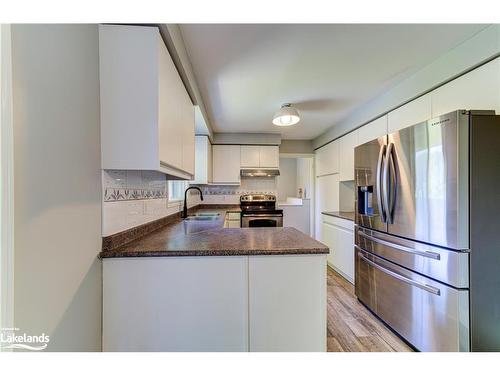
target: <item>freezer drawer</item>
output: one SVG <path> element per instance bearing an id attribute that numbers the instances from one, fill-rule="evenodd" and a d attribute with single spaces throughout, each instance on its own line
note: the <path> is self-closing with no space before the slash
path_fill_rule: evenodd
<path id="1" fill-rule="evenodd" d="M 355 243 L 362 249 L 416 272 L 458 288 L 468 288 L 469 284 L 469 252 L 453 251 L 430 245 L 408 240 L 356 226 L 355 231 Z"/>
<path id="2" fill-rule="evenodd" d="M 356 247 L 356 259 L 355 288 L 357 297 L 379 317 L 416 348 L 421 351 L 469 351 L 469 327 L 468 290 L 456 289 L 445 285 L 405 269 Z"/>

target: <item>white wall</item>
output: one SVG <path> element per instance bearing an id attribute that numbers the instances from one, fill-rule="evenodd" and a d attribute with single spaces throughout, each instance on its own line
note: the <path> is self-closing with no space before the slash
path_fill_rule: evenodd
<path id="1" fill-rule="evenodd" d="M 500 25 L 491 25 L 460 45 L 446 53 L 382 95 L 378 96 L 355 111 L 344 120 L 336 124 L 332 124 L 331 128 L 320 136 L 313 140 L 313 147 L 317 148 L 368 122 L 430 90 L 490 59 L 500 53 Z"/>
<path id="2" fill-rule="evenodd" d="M 280 158 L 279 162 L 280 164 L 280 175 L 276 177 L 277 185 L 277 202 L 285 201 L 287 197 L 295 197 L 298 195 L 297 186 L 297 159 L 293 158 Z"/>
<path id="3" fill-rule="evenodd" d="M 101 262 L 96 258 L 101 248 L 101 187 L 99 119 L 98 33 L 96 25 L 19 25 L 12 25 L 14 146 L 15 225 L 15 296 L 14 317 L 16 327 L 28 334 L 46 334 L 50 336 L 48 351 L 99 351 L 101 347 Z"/>

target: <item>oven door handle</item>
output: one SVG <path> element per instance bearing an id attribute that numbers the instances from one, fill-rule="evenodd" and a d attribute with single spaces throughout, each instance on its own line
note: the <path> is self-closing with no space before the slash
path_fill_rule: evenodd
<path id="1" fill-rule="evenodd" d="M 416 287 L 417 287 L 435 295 L 440 295 L 440 289 L 424 284 L 418 282 L 399 274 L 384 267 L 378 264 L 367 258 L 360 252 L 357 252 L 358 257 L 380 271 L 394 278 Z M 363 251 L 362 249 L 355 245 L 356 249 Z"/>
<path id="2" fill-rule="evenodd" d="M 242 217 L 283 217 L 283 214 L 266 214 L 262 213 L 264 214 L 242 214 Z"/>

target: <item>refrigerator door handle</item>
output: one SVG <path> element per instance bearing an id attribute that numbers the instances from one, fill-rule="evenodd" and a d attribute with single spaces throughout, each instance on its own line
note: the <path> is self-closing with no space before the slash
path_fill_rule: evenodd
<path id="1" fill-rule="evenodd" d="M 430 251 L 424 251 L 416 250 L 412 248 L 394 243 L 377 238 L 369 235 L 361 231 L 358 231 L 358 235 L 365 238 L 370 241 L 402 251 L 413 254 L 436 260 L 440 260 L 440 254 Z"/>
<path id="2" fill-rule="evenodd" d="M 386 210 L 387 222 L 390 224 L 393 224 L 394 210 L 396 202 L 397 192 L 397 178 L 393 152 L 394 148 L 394 143 L 391 142 L 387 147 L 386 164 L 384 179 L 386 182 L 385 192 L 386 196 Z"/>
<path id="3" fill-rule="evenodd" d="M 383 186 L 382 181 L 382 172 L 384 161 L 384 157 L 386 149 L 386 145 L 382 145 L 380 148 L 377 164 L 376 179 L 377 201 L 377 203 L 381 217 L 381 221 L 386 224 L 386 211 L 384 210 L 384 206 L 382 196 L 382 190 Z"/>
<path id="4" fill-rule="evenodd" d="M 416 287 L 424 290 L 428 292 L 439 296 L 441 294 L 439 289 L 435 287 L 425 284 L 420 283 L 397 273 L 386 268 L 378 264 L 367 258 L 360 252 L 358 252 L 358 257 L 375 268 L 388 275 L 394 278 Z M 356 245 L 355 246 L 357 249 L 363 251 L 363 250 Z"/>
<path id="5" fill-rule="evenodd" d="M 385 222 L 391 224 L 392 222 L 390 218 L 389 201 L 389 177 L 390 179 L 389 172 L 389 151 L 392 144 L 389 144 L 386 148 L 385 156 L 383 160 L 382 173 L 382 187 L 383 193 L 382 198 L 382 202 L 385 214 Z"/>

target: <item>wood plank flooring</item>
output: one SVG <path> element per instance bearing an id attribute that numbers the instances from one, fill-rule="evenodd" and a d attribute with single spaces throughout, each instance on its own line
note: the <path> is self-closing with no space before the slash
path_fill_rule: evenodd
<path id="1" fill-rule="evenodd" d="M 327 350 L 331 352 L 403 352 L 412 351 L 412 349 L 393 333 L 381 322 L 364 306 L 358 301 L 354 293 L 354 286 L 337 273 L 328 267 L 327 282 Z"/>

